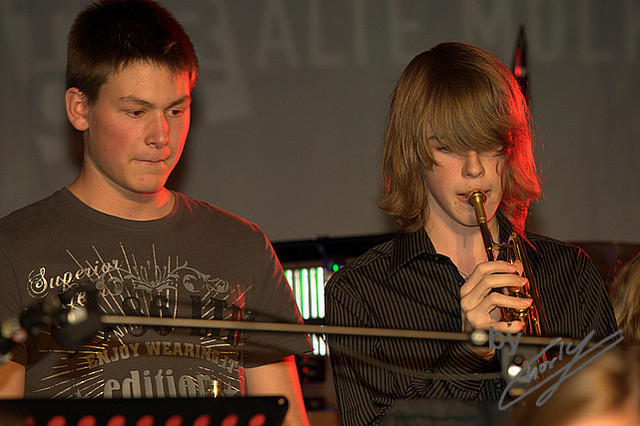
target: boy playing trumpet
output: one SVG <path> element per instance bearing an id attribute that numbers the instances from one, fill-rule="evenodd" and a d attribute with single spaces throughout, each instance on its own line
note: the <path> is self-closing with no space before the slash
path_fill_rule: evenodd
<path id="1" fill-rule="evenodd" d="M 522 237 L 553 335 L 580 338 L 595 330 L 598 337 L 613 333 L 617 328 L 605 286 L 593 263 L 579 247 L 524 231 L 529 202 L 540 198 L 541 192 L 533 154 L 533 141 L 528 107 L 513 76 L 499 61 L 485 51 L 459 42 L 442 43 L 416 56 L 403 71 L 392 96 L 382 163 L 385 194 L 379 205 L 398 222 L 400 229 L 392 240 L 379 245 L 340 270 L 331 278 L 326 290 L 328 324 L 337 325 L 462 332 L 493 329 L 503 333 L 519 333 L 524 323 L 502 319 L 500 308 L 526 309 L 532 300 L 509 296 L 493 289 L 522 287 L 527 279 L 520 277 L 522 264 L 506 262 L 504 250 L 494 250 L 495 261 L 487 261 L 487 253 L 473 208 L 468 203 L 469 192 L 477 190 L 484 192 L 488 228 L 499 248 L 514 231 Z M 499 361 L 494 350 L 456 342 L 329 336 L 339 406 L 344 424 L 378 424 L 388 410 L 403 398 L 451 398 L 463 400 L 498 400 L 504 388 L 504 381 L 457 379 L 445 375 L 499 372 Z M 444 378 L 426 379 L 412 376 L 411 371 L 440 375 Z"/>

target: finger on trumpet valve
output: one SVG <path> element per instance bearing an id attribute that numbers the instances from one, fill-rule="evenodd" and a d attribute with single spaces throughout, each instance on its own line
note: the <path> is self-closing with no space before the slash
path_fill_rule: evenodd
<path id="1" fill-rule="evenodd" d="M 508 288 L 510 293 L 513 293 L 519 297 L 527 297 L 526 294 L 527 292 L 526 287 L 528 283 L 528 281 L 526 277 L 519 276 L 520 284 L 521 285 L 515 286 L 509 286 Z M 524 295 L 526 296 L 521 296 Z"/>

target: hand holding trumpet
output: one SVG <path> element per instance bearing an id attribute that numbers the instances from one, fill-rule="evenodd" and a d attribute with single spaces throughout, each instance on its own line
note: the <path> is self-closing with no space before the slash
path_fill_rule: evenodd
<path id="1" fill-rule="evenodd" d="M 504 333 L 517 333 L 522 330 L 524 323 L 518 320 L 514 321 L 507 321 L 502 316 L 501 308 L 509 308 L 517 310 L 527 309 L 532 304 L 532 299 L 509 296 L 494 290 L 507 287 L 520 288 L 527 283 L 527 279 L 519 275 L 522 271 L 522 264 L 502 261 L 487 261 L 477 265 L 460 290 L 461 299 L 460 303 L 462 315 L 462 332 L 470 332 L 477 330 L 487 330 L 492 327 L 497 331 Z M 478 355 L 488 359 L 492 357 L 495 351 L 484 347 L 467 346 Z"/>
<path id="2" fill-rule="evenodd" d="M 512 235 L 506 247 L 509 261 L 494 261 L 493 249 L 495 244 L 488 228 L 484 204 L 486 197 L 482 191 L 476 190 L 469 193 L 468 202 L 474 209 L 483 239 L 488 261 L 477 265 L 460 290 L 462 321 L 462 331 L 487 330 L 491 327 L 502 333 L 516 333 L 522 331 L 526 334 L 543 335 L 538 309 L 530 295 L 530 288 L 533 283 L 529 282 L 531 274 L 527 273 L 529 266 L 517 233 Z M 482 357 L 492 357 L 493 353 L 477 348 L 471 348 Z"/>
<path id="3" fill-rule="evenodd" d="M 527 282 L 527 278 L 520 276 L 522 269 L 521 263 L 511 263 L 503 261 L 489 261 L 478 264 L 474 270 L 460 290 L 463 321 L 463 331 L 468 332 L 479 329 L 487 330 L 491 327 L 503 333 L 516 333 L 520 331 L 524 324 L 518 320 L 510 322 L 502 318 L 500 307 L 519 310 L 528 308 L 533 301 L 528 298 L 520 298 L 507 295 L 493 289 L 508 288 L 522 288 Z"/>

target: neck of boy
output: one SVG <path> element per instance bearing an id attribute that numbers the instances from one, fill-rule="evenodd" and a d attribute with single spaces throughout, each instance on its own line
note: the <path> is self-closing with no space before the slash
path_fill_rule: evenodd
<path id="1" fill-rule="evenodd" d="M 478 264 L 488 260 L 484 243 L 480 229 L 478 225 L 468 226 L 452 221 L 444 221 L 438 217 L 434 217 L 429 219 L 425 227 L 428 234 L 437 253 L 444 255 L 450 258 L 461 274 L 465 278 L 470 275 Z M 489 229 L 495 241 L 499 231 L 496 217 L 494 216 L 488 223 Z M 497 257 L 497 251 L 493 254 Z"/>
<path id="2" fill-rule="evenodd" d="M 138 193 L 123 191 L 112 187 L 106 186 L 97 190 L 86 185 L 84 185 L 82 180 L 77 180 L 68 186 L 68 189 L 79 199 L 85 204 L 93 209 L 105 214 L 123 219 L 139 221 L 147 221 L 159 219 L 168 215 L 172 210 L 175 202 L 174 195 L 171 191 L 164 187 L 152 193 Z"/>

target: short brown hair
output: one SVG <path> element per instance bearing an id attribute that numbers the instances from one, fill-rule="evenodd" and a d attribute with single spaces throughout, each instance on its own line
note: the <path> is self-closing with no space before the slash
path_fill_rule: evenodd
<path id="1" fill-rule="evenodd" d="M 192 88 L 196 84 L 198 69 L 198 60 L 190 39 L 178 21 L 163 7 L 151 0 L 104 0 L 90 5 L 76 17 L 68 36 L 66 79 L 66 88 L 75 87 L 82 91 L 90 105 L 96 102 L 101 87 L 110 75 L 137 61 L 153 63 L 165 66 L 175 73 L 189 71 Z"/>
<path id="2" fill-rule="evenodd" d="M 454 152 L 498 150 L 504 153 L 503 196 L 499 209 L 513 224 L 515 229 L 522 232 L 530 201 L 538 199 L 541 195 L 540 184 L 533 155 L 533 141 L 529 109 L 515 78 L 495 57 L 478 48 L 461 42 L 445 42 L 437 45 L 413 58 L 402 73 L 394 89 L 389 114 L 382 163 L 382 176 L 386 194 L 378 205 L 397 220 L 402 230 L 412 232 L 424 226 L 427 219 L 427 187 L 424 171 L 434 166 L 434 160 L 427 141 L 427 129 L 439 139 L 444 140 Z"/>

